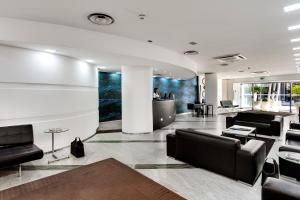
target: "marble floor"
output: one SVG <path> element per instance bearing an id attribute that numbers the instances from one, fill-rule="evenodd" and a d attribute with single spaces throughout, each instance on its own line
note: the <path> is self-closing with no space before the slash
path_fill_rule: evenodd
<path id="1" fill-rule="evenodd" d="M 162 129 L 149 134 L 135 135 L 128 135 L 118 132 L 97 134 L 85 142 L 85 146 L 86 156 L 78 159 L 72 156 L 68 159 L 48 164 L 48 160 L 51 160 L 51 155 L 47 154 L 40 160 L 23 164 L 23 176 L 18 178 L 16 169 L 0 170 L 0 190 L 4 189 L 35 180 L 88 164 L 108 158 L 114 158 L 122 162 L 148 177 L 190 200 L 237 200 L 241 199 L 246 200 L 259 200 L 261 191 L 260 178 L 253 187 L 228 178 L 203 169 L 196 168 L 166 156 L 166 135 L 173 132 L 178 128 L 192 128 L 214 134 L 220 135 L 225 126 L 225 116 L 220 115 L 218 116 L 203 118 L 196 118 L 189 115 L 179 115 L 174 123 Z M 274 137 L 276 141 L 268 155 L 277 159 L 276 153 L 279 147 L 284 141 L 282 136 L 278 138 Z M 65 148 L 57 152 L 58 155 L 65 155 L 69 154 L 69 148 Z M 287 117 L 285 120 L 285 125 L 284 129 L 287 129 L 288 123 L 294 117 Z"/>

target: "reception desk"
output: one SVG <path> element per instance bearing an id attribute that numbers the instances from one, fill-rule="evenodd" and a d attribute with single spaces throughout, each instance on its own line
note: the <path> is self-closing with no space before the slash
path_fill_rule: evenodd
<path id="1" fill-rule="evenodd" d="M 156 130 L 164 127 L 169 125 L 170 124 L 175 121 L 176 113 L 176 111 L 175 100 L 153 100 L 153 130 Z"/>

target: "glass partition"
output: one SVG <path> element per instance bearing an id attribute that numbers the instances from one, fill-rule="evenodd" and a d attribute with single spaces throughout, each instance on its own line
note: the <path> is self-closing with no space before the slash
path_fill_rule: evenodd
<path id="1" fill-rule="evenodd" d="M 291 110 L 293 113 L 297 113 L 299 112 L 300 100 L 300 82 L 294 82 L 292 85 L 292 97 Z"/>
<path id="2" fill-rule="evenodd" d="M 270 111 L 277 112 L 290 112 L 297 113 L 299 109 L 300 103 L 300 81 L 298 82 L 279 82 L 257 83 L 241 83 L 240 86 L 240 104 L 239 104 L 241 108 L 251 108 L 254 110 Z"/>

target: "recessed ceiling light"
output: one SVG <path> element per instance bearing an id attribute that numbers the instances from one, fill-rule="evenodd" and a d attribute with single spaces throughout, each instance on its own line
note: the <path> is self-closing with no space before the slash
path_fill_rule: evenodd
<path id="1" fill-rule="evenodd" d="M 197 45 L 197 42 L 191 41 L 193 42 L 189 42 L 190 45 Z"/>
<path id="2" fill-rule="evenodd" d="M 300 54 L 294 54 L 295 58 L 296 57 L 300 56 Z"/>
<path id="3" fill-rule="evenodd" d="M 300 3 L 296 3 L 298 4 L 294 4 L 284 7 L 284 12 L 289 12 L 294 11 L 300 9 Z"/>
<path id="4" fill-rule="evenodd" d="M 199 54 L 199 52 L 194 50 L 188 50 L 190 51 L 185 51 L 184 54 L 187 55 L 195 55 Z"/>
<path id="5" fill-rule="evenodd" d="M 300 61 L 300 58 L 295 58 L 296 61 Z"/>
<path id="6" fill-rule="evenodd" d="M 271 72 L 265 71 L 253 71 L 255 72 L 251 72 L 251 74 L 269 74 Z"/>
<path id="7" fill-rule="evenodd" d="M 93 14 L 88 15 L 88 20 L 95 24 L 100 25 L 109 25 L 114 23 L 114 19 L 110 16 L 106 14 L 100 13 L 91 13 Z"/>
<path id="8" fill-rule="evenodd" d="M 148 40 L 147 42 L 152 43 L 153 41 L 152 40 Z"/>
<path id="9" fill-rule="evenodd" d="M 295 42 L 299 42 L 300 40 L 300 38 L 297 38 L 289 40 L 293 43 Z"/>
<path id="10" fill-rule="evenodd" d="M 108 67 L 104 66 L 99 66 L 96 68 L 101 69 L 106 69 Z"/>
<path id="11" fill-rule="evenodd" d="M 89 63 L 93 63 L 95 61 L 91 59 L 86 59 L 88 60 L 84 60 Z"/>
<path id="12" fill-rule="evenodd" d="M 294 50 L 297 51 L 295 50 L 300 50 L 300 47 L 296 47 L 292 49 Z"/>
<path id="13" fill-rule="evenodd" d="M 300 29 L 300 25 L 296 25 L 288 27 L 289 32 L 290 31 L 293 30 Z"/>
<path id="14" fill-rule="evenodd" d="M 56 53 L 56 50 L 50 49 L 45 49 L 45 52 L 52 53 Z"/>

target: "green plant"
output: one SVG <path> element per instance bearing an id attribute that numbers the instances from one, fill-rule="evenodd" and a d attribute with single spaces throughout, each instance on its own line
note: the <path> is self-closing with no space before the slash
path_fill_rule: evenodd
<path id="1" fill-rule="evenodd" d="M 252 92 L 255 93 L 260 93 L 261 91 L 261 87 L 257 86 L 253 86 L 255 87 L 252 87 Z"/>
<path id="2" fill-rule="evenodd" d="M 300 94 L 300 85 L 293 85 L 292 88 L 292 93 L 295 94 Z"/>

